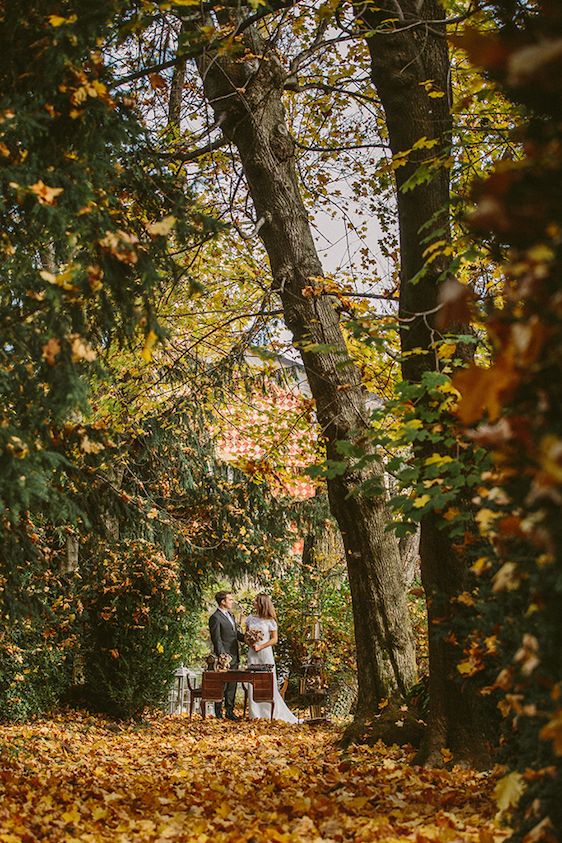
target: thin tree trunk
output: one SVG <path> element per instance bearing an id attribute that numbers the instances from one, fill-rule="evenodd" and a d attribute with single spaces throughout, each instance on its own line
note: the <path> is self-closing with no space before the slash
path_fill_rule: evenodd
<path id="1" fill-rule="evenodd" d="M 444 22 L 445 12 L 437 0 L 377 0 L 376 6 L 361 9 L 361 20 L 366 24 L 372 78 L 385 111 L 392 155 L 410 150 L 422 138 L 437 142 L 428 149 L 422 145 L 409 154 L 408 163 L 395 170 L 400 239 L 401 281 L 399 312 L 401 319 L 401 348 L 406 353 L 402 366 L 403 378 L 418 383 L 424 372 L 437 370 L 437 362 L 432 344 L 436 338 L 434 324 L 441 276 L 447 270 L 449 258 L 439 258 L 428 266 L 424 252 L 430 243 L 440 240 L 450 241 L 450 192 L 449 171 L 446 165 L 438 166 L 428 181 L 406 191 L 402 187 L 419 167 L 438 156 L 448 158 L 452 129 L 450 102 L 450 65 Z M 446 531 L 440 529 L 439 515 L 432 513 L 422 519 L 420 543 L 421 574 L 428 607 L 430 684 L 430 718 L 419 759 L 433 763 L 441 761 L 440 748 L 449 747 L 457 758 L 484 764 L 488 755 L 484 740 L 483 722 L 476 699 L 460 687 L 456 664 L 459 653 L 446 642 L 442 619 L 452 617 L 455 596 L 464 590 L 467 572 Z M 427 447 L 417 448 L 417 456 L 423 459 L 428 456 Z M 416 347 L 425 353 L 415 354 Z M 430 97 L 427 87 L 436 95 Z"/>
<path id="2" fill-rule="evenodd" d="M 270 262 L 276 292 L 280 295 L 287 324 L 300 351 L 326 443 L 328 459 L 342 460 L 337 445 L 339 441 L 358 443 L 367 448 L 369 424 L 359 372 L 349 356 L 339 323 L 339 316 L 328 295 L 307 295 L 314 280 L 323 274 L 299 188 L 294 159 L 294 145 L 288 133 L 282 99 L 286 73 L 273 50 L 269 50 L 253 27 L 244 31 L 244 44 L 250 53 L 247 61 L 214 54 L 204 56 L 199 65 L 206 94 L 227 139 L 238 149 L 258 219 L 262 220 L 260 231 Z M 385 501 L 382 466 L 375 461 L 372 468 L 353 473 L 348 470 L 328 480 L 329 506 L 339 525 L 345 546 L 354 613 L 359 683 L 359 711 L 374 711 L 379 700 L 396 692 L 404 694 L 414 682 L 416 673 L 414 649 L 396 538 L 384 529 L 389 519 Z M 355 491 L 362 482 L 375 478 L 380 482 L 381 493 L 375 500 Z"/>
<path id="3" fill-rule="evenodd" d="M 182 96 L 186 72 L 186 59 L 178 61 L 174 68 L 170 88 L 168 107 L 168 127 L 179 132 L 181 119 Z M 182 21 L 178 33 L 179 39 L 185 31 L 185 22 Z"/>

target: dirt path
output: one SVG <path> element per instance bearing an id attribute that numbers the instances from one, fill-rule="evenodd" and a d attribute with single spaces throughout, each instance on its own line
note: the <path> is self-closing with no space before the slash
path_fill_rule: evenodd
<path id="1" fill-rule="evenodd" d="M 91 843 L 143 843 L 150 841 L 243 841 L 257 843 L 309 841 L 385 841 L 500 843 L 506 836 L 492 824 L 495 806 L 489 794 L 491 784 L 484 774 L 462 771 L 427 770 L 411 767 L 411 755 L 398 749 L 356 747 L 344 752 L 337 748 L 338 728 L 236 723 L 165 717 L 137 725 L 120 726 L 89 716 L 73 713 L 25 726 L 0 727 L 0 843 L 34 843 L 40 841 L 87 841 Z"/>

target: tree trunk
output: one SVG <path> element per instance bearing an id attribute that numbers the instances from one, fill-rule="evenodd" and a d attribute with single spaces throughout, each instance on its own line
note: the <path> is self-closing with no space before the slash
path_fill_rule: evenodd
<path id="1" fill-rule="evenodd" d="M 403 574 L 406 587 L 409 588 L 420 573 L 419 559 L 420 555 L 420 531 L 418 530 L 414 533 L 409 533 L 399 540 L 399 549 L 402 562 Z"/>
<path id="2" fill-rule="evenodd" d="M 174 68 L 170 87 L 168 107 L 168 128 L 174 130 L 179 133 L 180 129 L 182 100 L 183 89 L 185 81 L 186 69 L 186 59 L 178 61 Z M 182 20 L 178 33 L 178 39 L 185 33 L 186 24 Z"/>
<path id="3" fill-rule="evenodd" d="M 385 111 L 392 155 L 410 150 L 422 138 L 437 142 L 430 148 L 422 147 L 412 151 L 405 166 L 395 169 L 400 238 L 401 280 L 399 308 L 402 352 L 411 352 L 403 359 L 402 370 L 405 379 L 418 383 L 424 371 L 437 370 L 435 352 L 431 347 L 435 339 L 434 321 L 441 277 L 448 267 L 449 258 L 439 258 L 428 265 L 424 253 L 428 245 L 439 240 L 450 241 L 450 192 L 449 171 L 446 165 L 438 166 L 429 180 L 405 192 L 402 187 L 420 166 L 438 156 L 448 159 L 452 128 L 450 101 L 450 65 L 442 6 L 434 0 L 380 0 L 360 15 L 368 30 L 367 40 L 371 61 L 371 76 Z M 419 760 L 436 763 L 441 761 L 440 748 L 449 747 L 458 759 L 484 764 L 488 756 L 483 737 L 483 719 L 479 714 L 477 701 L 460 686 L 456 663 L 460 654 L 445 641 L 444 618 L 451 619 L 454 597 L 464 590 L 467 572 L 446 531 L 441 529 L 439 515 L 433 512 L 422 519 L 420 543 L 421 574 L 428 607 L 430 684 L 430 718 Z M 423 446 L 417 449 L 417 457 L 423 459 L 429 455 Z M 410 353 L 416 348 L 424 349 L 425 354 Z M 424 82 L 428 85 L 436 96 L 430 96 Z"/>
<path id="4" fill-rule="evenodd" d="M 243 36 L 248 55 L 247 61 L 209 53 L 199 62 L 206 94 L 227 139 L 238 149 L 258 220 L 262 220 L 260 231 L 270 262 L 275 290 L 280 296 L 287 325 L 300 351 L 326 443 L 328 460 L 343 460 L 337 446 L 340 441 L 358 443 L 367 448 L 369 424 L 359 372 L 349 356 L 339 322 L 339 316 L 328 295 L 310 295 L 312 280 L 323 274 L 299 188 L 294 158 L 294 144 L 288 133 L 282 99 L 286 73 L 273 50 L 268 49 L 256 30 L 248 27 Z M 372 468 L 353 473 L 349 469 L 327 481 L 330 508 L 339 525 L 345 546 L 353 605 L 359 680 L 359 711 L 374 711 L 379 700 L 396 692 L 404 694 L 413 683 L 416 675 L 414 649 L 396 538 L 384 529 L 389 520 L 385 500 L 382 465 L 375 461 Z M 356 492 L 358 485 L 373 477 L 380 482 L 381 492 L 374 500 Z"/>

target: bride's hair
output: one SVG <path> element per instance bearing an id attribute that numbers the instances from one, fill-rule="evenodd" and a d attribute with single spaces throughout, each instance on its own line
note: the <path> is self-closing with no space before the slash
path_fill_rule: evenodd
<path id="1" fill-rule="evenodd" d="M 257 616 L 264 619 L 270 619 L 277 620 L 277 615 L 273 603 L 268 594 L 261 593 L 256 596 L 256 608 Z"/>

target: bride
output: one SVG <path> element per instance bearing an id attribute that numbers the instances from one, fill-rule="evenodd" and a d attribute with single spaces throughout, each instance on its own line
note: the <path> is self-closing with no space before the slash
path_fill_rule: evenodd
<path id="1" fill-rule="evenodd" d="M 262 632 L 261 638 L 255 643 L 249 645 L 247 661 L 250 669 L 252 665 L 265 664 L 272 664 L 274 677 L 274 705 L 273 718 L 292 724 L 299 722 L 297 718 L 288 708 L 278 690 L 274 656 L 272 648 L 278 641 L 276 614 L 271 598 L 265 594 L 258 594 L 254 600 L 253 611 L 246 619 L 246 629 L 250 636 L 255 638 L 257 632 Z M 249 683 L 249 715 L 251 719 L 264 718 L 270 719 L 271 708 L 269 703 L 256 703 L 253 699 L 253 688 Z M 250 631 L 256 631 L 253 636 Z"/>

